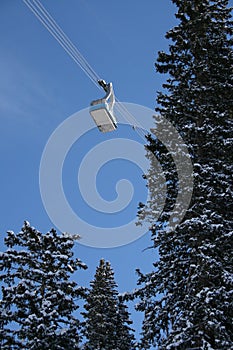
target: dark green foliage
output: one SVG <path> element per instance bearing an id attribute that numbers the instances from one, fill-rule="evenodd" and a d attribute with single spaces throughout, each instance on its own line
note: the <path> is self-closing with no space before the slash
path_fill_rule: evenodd
<path id="1" fill-rule="evenodd" d="M 136 345 L 134 336 L 132 332 L 134 332 L 134 331 L 130 326 L 133 322 L 130 320 L 129 315 L 128 309 L 127 307 L 122 300 L 122 299 L 119 295 L 119 299 L 117 307 L 117 329 L 116 333 L 117 341 L 117 349 L 120 350 L 134 350 L 136 349 Z"/>
<path id="2" fill-rule="evenodd" d="M 85 319 L 84 326 L 84 334 L 87 339 L 84 349 L 89 350 L 134 350 L 134 337 L 131 333 L 132 329 L 128 326 L 132 323 L 129 319 L 129 316 L 126 305 L 118 298 L 117 286 L 114 279 L 114 274 L 109 262 L 105 262 L 102 258 L 98 267 L 93 281 L 90 283 L 91 287 L 87 296 L 85 306 L 86 312 L 82 313 Z"/>
<path id="3" fill-rule="evenodd" d="M 79 259 L 74 259 L 72 249 L 74 245 L 74 240 L 66 234 L 58 235 L 54 229 L 45 234 L 40 233 L 25 222 L 21 232 L 16 233 L 9 231 L 5 240 L 8 249 L 0 255 L 0 265 L 2 288 L 2 299 L 0 303 L 1 314 L 0 319 L 0 339 L 1 349 L 32 349 L 36 350 L 53 349 L 79 349 L 80 338 L 79 334 L 80 324 L 73 314 L 77 307 L 77 299 L 83 296 L 84 291 L 74 281 L 70 280 L 70 274 L 80 268 L 87 268 Z"/>
<path id="4" fill-rule="evenodd" d="M 151 200 L 144 208 L 141 204 L 139 218 L 150 222 L 154 246 L 159 249 L 160 259 L 154 265 L 154 271 L 146 275 L 139 273 L 139 282 L 141 289 L 136 293 L 141 299 L 138 309 L 144 312 L 144 316 L 141 349 L 151 348 L 167 349 L 230 349 L 233 343 L 233 330 L 232 326 L 233 312 L 232 256 L 233 208 L 233 78 L 232 23 L 227 1 L 219 0 L 212 1 L 206 0 L 173 0 L 178 9 L 177 13 L 178 25 L 167 33 L 166 37 L 172 41 L 168 53 L 160 52 L 156 64 L 157 72 L 170 75 L 164 85 L 165 91 L 158 94 L 158 112 L 173 124 L 185 141 L 189 149 L 193 164 L 194 184 L 193 196 L 188 210 L 183 220 L 173 232 L 164 230 L 164 225 L 169 219 L 170 211 L 174 206 L 179 186 L 179 180 L 167 150 L 162 147 L 158 141 L 148 136 L 148 158 L 153 153 L 161 161 L 165 175 L 169 183 L 168 194 L 164 210 L 158 223 L 153 220 L 153 216 L 156 194 L 154 185 L 156 176 L 152 166 L 146 175 L 151 193 Z"/>

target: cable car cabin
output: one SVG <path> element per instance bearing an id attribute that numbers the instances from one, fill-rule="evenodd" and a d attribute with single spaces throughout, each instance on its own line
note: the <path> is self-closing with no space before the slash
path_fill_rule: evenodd
<path id="1" fill-rule="evenodd" d="M 99 80 L 98 82 L 103 89 L 105 90 L 106 94 L 102 99 L 99 99 L 91 102 L 90 109 L 90 113 L 94 121 L 101 132 L 107 132 L 116 130 L 117 126 L 117 122 L 115 117 L 113 113 L 113 109 L 115 101 L 115 97 L 114 95 L 112 83 L 108 83 L 108 84 L 103 80 Z"/>

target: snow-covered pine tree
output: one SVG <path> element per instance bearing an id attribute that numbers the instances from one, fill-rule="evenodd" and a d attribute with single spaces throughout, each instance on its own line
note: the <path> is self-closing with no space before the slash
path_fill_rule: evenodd
<path id="1" fill-rule="evenodd" d="M 16 233 L 9 231 L 5 239 L 5 243 L 8 249 L 0 255 L 0 280 L 2 284 L 2 297 L 0 301 L 0 346 L 2 350 L 22 349 L 41 350 L 48 349 L 52 350 L 79 349 L 80 337 L 80 323 L 73 313 L 78 309 L 77 300 L 83 296 L 83 289 L 70 279 L 70 275 L 78 269 L 87 267 L 78 259 L 73 258 L 73 252 L 74 240 L 67 234 L 59 234 L 53 229 L 44 235 L 25 222 L 21 232 Z"/>
<path id="2" fill-rule="evenodd" d="M 116 329 L 117 335 L 117 349 L 120 350 L 131 350 L 136 349 L 136 343 L 135 339 L 134 334 L 133 335 L 134 330 L 131 326 L 133 322 L 130 318 L 130 314 L 129 313 L 128 308 L 124 302 L 123 303 L 123 298 L 119 294 L 117 309 L 117 331 Z"/>
<path id="3" fill-rule="evenodd" d="M 152 136 L 148 136 L 148 158 L 152 153 L 158 156 L 168 181 L 168 196 L 163 213 L 158 222 L 153 221 L 153 212 L 156 198 L 155 183 L 156 175 L 152 166 L 146 176 L 151 194 L 151 200 L 144 206 L 140 204 L 139 219 L 150 221 L 154 247 L 159 249 L 160 259 L 154 263 L 154 269 L 151 273 L 143 274 L 138 270 L 140 289 L 137 294 L 142 299 L 137 308 L 144 312 L 141 349 L 184 349 L 220 349 L 225 350 L 232 349 L 233 339 L 232 321 L 233 317 L 233 295 L 232 270 L 233 196 L 233 75 L 232 28 L 231 11 L 228 0 L 171 0 L 177 7 L 176 17 L 179 23 L 165 35 L 171 42 L 168 53 L 159 52 L 156 68 L 159 73 L 170 75 L 163 87 L 165 91 L 158 94 L 158 105 L 157 112 L 173 124 L 187 143 L 192 158 L 194 173 L 194 189 L 191 203 L 183 220 L 173 233 L 163 229 L 175 202 L 179 184 L 175 168 L 171 162 L 171 154 Z"/>
<path id="4" fill-rule="evenodd" d="M 118 298 L 117 286 L 114 277 L 114 273 L 109 262 L 105 262 L 102 258 L 98 267 L 97 267 L 94 279 L 90 284 L 91 287 L 87 295 L 84 307 L 87 310 L 83 314 L 85 320 L 84 325 L 84 334 L 87 340 L 84 346 L 84 350 L 134 350 L 134 335 L 131 333 L 132 329 L 128 326 L 132 323 L 129 319 L 129 314 L 127 310 L 127 306 Z"/>

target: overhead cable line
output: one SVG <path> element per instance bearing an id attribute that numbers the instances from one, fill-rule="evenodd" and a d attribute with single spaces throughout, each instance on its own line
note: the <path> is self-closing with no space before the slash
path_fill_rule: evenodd
<path id="1" fill-rule="evenodd" d="M 93 69 L 77 48 L 71 41 L 68 37 L 44 7 L 38 0 L 32 0 L 34 1 L 27 0 L 23 0 L 23 1 L 50 33 L 58 42 L 75 62 L 75 63 L 79 65 L 81 69 L 85 72 L 95 85 L 99 87 L 97 82 L 100 78 Z"/>

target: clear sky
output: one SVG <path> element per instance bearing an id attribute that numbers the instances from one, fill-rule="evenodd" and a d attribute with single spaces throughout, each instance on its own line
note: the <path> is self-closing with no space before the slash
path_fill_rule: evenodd
<path id="1" fill-rule="evenodd" d="M 91 101 L 100 97 L 101 93 L 37 19 L 21 0 L 0 0 L 0 110 L 1 126 L 0 131 L 1 185 L 1 217 L 0 224 L 1 244 L 0 248 L 4 249 L 2 244 L 5 233 L 8 229 L 19 231 L 25 219 L 43 233 L 56 225 L 47 214 L 40 195 L 39 176 L 39 168 L 43 150 L 50 136 L 59 125 L 73 114 L 89 106 Z M 154 110 L 156 103 L 156 93 L 166 78 L 155 73 L 154 65 L 158 50 L 166 50 L 169 44 L 163 35 L 176 23 L 174 15 L 175 9 L 170 0 L 156 0 L 138 1 L 122 0 L 111 2 L 104 0 L 97 2 L 93 0 L 42 0 L 41 2 L 98 74 L 106 80 L 113 82 L 118 100 L 138 104 Z M 114 200 L 116 195 L 115 184 L 121 177 L 133 182 L 135 193 L 129 211 L 123 210 L 115 214 L 101 213 L 89 208 L 81 198 L 77 182 L 77 175 L 81 159 L 94 147 L 104 140 L 122 138 L 143 142 L 131 128 L 123 125 L 116 132 L 105 136 L 95 129 L 71 149 L 64 164 L 63 175 L 63 185 L 66 197 L 75 213 L 94 226 L 103 227 L 116 227 L 136 215 L 138 201 L 145 201 L 147 193 L 144 180 L 136 166 L 125 160 L 114 160 L 103 166 L 97 177 L 97 187 L 105 200 Z M 95 248 L 76 243 L 75 252 L 89 267 L 87 271 L 77 274 L 78 283 L 87 285 L 92 278 L 101 257 L 111 262 L 120 292 L 133 290 L 136 286 L 135 267 L 145 272 L 151 270 L 151 264 L 156 258 L 156 254 L 151 250 L 142 251 L 150 245 L 150 235 L 146 234 L 139 239 L 129 244 L 115 248 Z M 136 329 L 140 317 L 136 316 Z M 89 187 L 88 181 L 85 186 Z"/>

